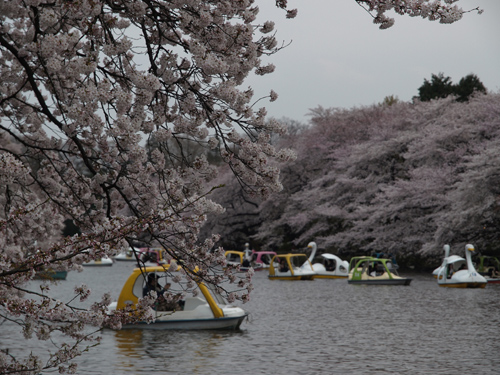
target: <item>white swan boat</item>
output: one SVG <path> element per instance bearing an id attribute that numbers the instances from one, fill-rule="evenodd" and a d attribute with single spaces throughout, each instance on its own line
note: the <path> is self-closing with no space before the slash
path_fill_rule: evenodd
<path id="1" fill-rule="evenodd" d="M 475 250 L 473 245 L 467 244 L 465 247 L 465 251 L 466 259 L 455 255 L 448 256 L 444 259 L 442 268 L 439 270 L 437 278 L 438 285 L 443 287 L 464 288 L 484 288 L 487 283 L 486 279 L 476 271 L 471 259 L 471 253 Z"/>
<path id="2" fill-rule="evenodd" d="M 152 323 L 142 322 L 135 324 L 124 325 L 123 329 L 172 329 L 185 330 L 238 329 L 248 314 L 241 308 L 227 304 L 223 297 L 213 289 L 209 287 L 202 282 L 198 282 L 195 289 L 199 293 L 195 296 L 186 296 L 174 307 L 170 304 L 164 305 L 157 303 L 155 310 L 155 318 Z M 179 283 L 174 283 L 166 271 L 169 265 L 134 269 L 124 285 L 117 301 L 112 303 L 108 307 L 108 313 L 112 314 L 115 311 L 130 306 L 135 307 L 138 302 L 139 298 L 143 297 L 147 279 L 152 276 L 157 279 L 160 287 L 173 294 L 181 293 L 182 289 L 174 290 L 164 288 L 169 284 L 180 287 Z"/>
<path id="3" fill-rule="evenodd" d="M 450 250 L 450 246 L 447 244 L 446 243 L 443 247 L 445 254 L 441 265 L 434 270 L 433 273 L 432 272 L 434 278 L 437 278 L 439 273 L 444 266 L 445 262 L 444 259 L 448 258 L 449 256 Z"/>
<path id="4" fill-rule="evenodd" d="M 268 278 L 271 280 L 313 280 L 317 274 L 313 269 L 309 260 L 305 254 L 282 254 L 280 255 L 276 255 L 272 260 L 270 265 Z"/>
<path id="5" fill-rule="evenodd" d="M 313 263 L 317 250 L 317 244 L 314 242 L 310 242 L 307 247 L 313 249 L 309 258 L 309 262 L 312 263 L 312 268 L 318 274 L 314 278 L 344 279 L 348 278 L 349 272 L 349 263 L 346 261 L 333 254 L 327 253 L 321 254 L 322 259 L 322 263 Z"/>

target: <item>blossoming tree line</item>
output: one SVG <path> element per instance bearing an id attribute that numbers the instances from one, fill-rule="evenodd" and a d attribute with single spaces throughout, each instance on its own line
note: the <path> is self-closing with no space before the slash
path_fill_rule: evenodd
<path id="1" fill-rule="evenodd" d="M 283 134 L 287 129 L 277 121 L 266 121 L 266 109 L 258 107 L 251 88 L 244 88 L 243 83 L 248 74 L 266 75 L 273 72 L 275 66 L 262 64 L 262 57 L 280 51 L 272 20 L 257 24 L 258 7 L 250 0 L 204 1 L 198 0 L 1 0 L 0 7 L 0 313 L 2 320 L 18 325 L 24 337 L 45 340 L 61 335 L 67 339 L 45 357 L 33 354 L 19 355 L 3 350 L 0 354 L 0 373 L 38 373 L 44 369 L 58 368 L 60 372 L 74 372 L 76 366 L 70 362 L 95 335 L 86 330 L 86 326 L 120 328 L 123 323 L 152 319 L 151 299 L 142 299 L 134 316 L 125 311 L 108 317 L 106 310 L 111 298 L 106 295 L 86 309 L 77 304 L 87 299 L 91 292 L 86 285 L 75 286 L 75 299 L 61 302 L 50 297 L 50 284 L 44 283 L 37 289 L 30 283 L 39 269 L 78 270 L 83 262 L 115 254 L 139 241 L 145 246 L 160 246 L 167 249 L 169 259 L 183 267 L 185 279 L 193 280 L 192 270 L 197 269 L 196 277 L 216 285 L 227 279 L 238 282 L 231 271 L 217 272 L 213 266 L 225 264 L 223 248 L 217 247 L 219 235 L 199 236 L 200 228 L 210 215 L 223 212 L 224 207 L 210 199 L 210 194 L 220 188 L 214 182 L 221 164 L 229 168 L 235 181 L 251 196 L 264 198 L 282 189 L 278 163 L 291 161 L 296 154 L 288 148 L 276 148 L 270 141 L 272 134 Z M 382 28 L 390 27 L 394 21 L 387 15 L 389 11 L 449 23 L 459 20 L 465 12 L 454 4 L 456 0 L 432 1 L 356 0 Z M 228 295 L 229 299 L 249 300 L 251 273 L 239 281 L 240 292 Z M 68 220 L 79 228 L 79 235 L 61 237 L 63 222 Z M 276 6 L 283 9 L 287 18 L 295 18 L 297 11 L 288 8 L 286 0 L 276 0 Z M 268 100 L 275 101 L 278 95 L 271 89 Z M 210 163 L 210 156 L 216 154 L 218 163 Z"/>
<path id="2" fill-rule="evenodd" d="M 214 193 L 214 199 L 229 206 L 227 200 L 232 199 L 236 204 L 227 209 L 224 217 L 207 223 L 201 233 L 216 229 L 224 241 L 233 243 L 249 237 L 253 247 L 279 251 L 304 250 L 310 240 L 316 241 L 321 251 L 338 253 L 345 257 L 382 252 L 397 254 L 399 264 L 416 266 L 421 269 L 432 269 L 439 265 L 445 243 L 453 244 L 452 250 L 461 253 L 465 243 L 473 242 L 477 250 L 484 255 L 500 255 L 498 230 L 500 197 L 498 148 L 500 140 L 500 93 L 477 93 L 464 102 L 453 96 L 429 101 L 397 102 L 352 109 L 318 108 L 311 111 L 311 123 L 292 136 L 287 136 L 281 141 L 298 152 L 298 158 L 281 169 L 284 189 L 269 199 L 259 200 L 246 197 L 235 187 L 231 198 Z"/>

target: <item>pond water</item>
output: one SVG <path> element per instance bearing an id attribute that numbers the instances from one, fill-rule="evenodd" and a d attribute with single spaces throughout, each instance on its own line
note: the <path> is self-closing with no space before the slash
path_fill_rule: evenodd
<path id="1" fill-rule="evenodd" d="M 253 280 L 255 288 L 251 295 L 251 301 L 242 307 L 251 314 L 239 331 L 148 331 L 135 330 L 113 331 L 107 330 L 102 333 L 102 343 L 78 360 L 78 374 L 143 374 L 157 372 L 164 374 L 380 374 L 467 374 L 500 374 L 500 285 L 489 285 L 484 289 L 455 289 L 439 287 L 433 276 L 420 274 L 404 275 L 414 278 L 410 286 L 373 286 L 349 285 L 346 280 L 280 281 L 267 280 L 267 271 L 258 271 Z M 67 280 L 59 284 L 57 291 L 62 296 L 71 291 L 74 285 L 85 281 L 96 293 L 110 291 L 115 299 L 133 267 L 130 263 L 116 262 L 113 267 L 87 268 L 81 273 L 70 273 Z M 0 340 L 0 348 L 8 348 L 14 353 L 24 350 L 42 351 L 47 343 L 17 341 L 6 334 L 9 328 L 3 325 Z"/>

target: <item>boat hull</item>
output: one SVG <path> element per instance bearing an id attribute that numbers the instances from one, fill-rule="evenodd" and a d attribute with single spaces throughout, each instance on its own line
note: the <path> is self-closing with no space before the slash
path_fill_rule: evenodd
<path id="1" fill-rule="evenodd" d="M 371 280 L 348 280 L 349 284 L 370 285 L 410 285 L 412 279 L 406 278 L 399 278 L 397 279 L 393 279 Z"/>
<path id="2" fill-rule="evenodd" d="M 305 275 L 285 276 L 278 276 L 276 275 L 272 276 L 270 275 L 268 276 L 270 280 L 288 280 L 292 281 L 301 280 L 315 280 L 313 279 L 317 276 L 313 274 L 314 275 Z"/>
<path id="3" fill-rule="evenodd" d="M 58 271 L 48 270 L 46 271 L 38 271 L 35 275 L 35 279 L 48 280 L 66 280 L 67 275 L 68 271 Z"/>
<path id="4" fill-rule="evenodd" d="M 95 261 L 90 262 L 81 264 L 86 267 L 108 267 L 113 266 L 113 262 L 112 260 L 106 261 L 97 260 Z"/>
<path id="5" fill-rule="evenodd" d="M 123 325 L 122 329 L 137 329 L 160 330 L 238 330 L 243 321 L 248 315 L 233 317 L 227 317 L 208 319 L 173 320 L 164 321 L 158 320 L 152 323 L 141 322 L 136 324 Z"/>
<path id="6" fill-rule="evenodd" d="M 137 260 L 135 256 L 129 256 L 122 254 L 120 254 L 112 258 L 116 261 L 131 261 L 133 262 Z"/>
<path id="7" fill-rule="evenodd" d="M 317 279 L 346 279 L 349 277 L 347 276 L 332 275 L 320 274 L 318 273 L 315 277 Z"/>
<path id="8" fill-rule="evenodd" d="M 488 283 L 480 282 L 464 282 L 462 283 L 453 283 L 439 284 L 440 287 L 457 288 L 485 288 L 487 284 Z"/>

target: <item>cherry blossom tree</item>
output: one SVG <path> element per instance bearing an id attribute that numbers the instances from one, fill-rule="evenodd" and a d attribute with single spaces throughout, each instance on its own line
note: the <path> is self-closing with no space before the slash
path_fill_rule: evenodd
<path id="1" fill-rule="evenodd" d="M 222 246 L 232 249 L 243 249 L 245 243 L 250 242 L 252 248 L 260 249 L 263 244 L 260 239 L 265 237 L 266 247 L 278 250 L 285 241 L 279 236 L 279 243 L 270 244 L 269 240 L 274 230 L 267 230 L 262 237 L 255 236 L 262 231 L 262 222 L 273 224 L 278 217 L 279 213 L 283 212 L 288 203 L 287 198 L 292 192 L 296 192 L 305 186 L 306 180 L 304 180 L 305 175 L 302 170 L 305 166 L 299 163 L 279 163 L 282 178 L 283 190 L 278 194 L 273 194 L 273 198 L 268 200 L 247 194 L 237 181 L 231 178 L 231 172 L 227 170 L 217 179 L 217 183 L 224 185 L 225 189 L 219 189 L 212 194 L 212 199 L 224 207 L 224 213 L 212 216 L 203 227 L 201 231 L 202 238 L 212 233 L 220 233 Z M 281 147 L 289 148 L 295 145 L 295 141 L 307 127 L 299 122 L 288 118 L 278 120 L 287 128 L 287 134 L 278 137 L 273 141 Z"/>
<path id="2" fill-rule="evenodd" d="M 199 228 L 208 215 L 223 209 L 206 197 L 215 187 L 211 182 L 216 175 L 216 168 L 198 148 L 184 147 L 189 143 L 217 152 L 248 193 L 264 196 L 281 189 L 279 170 L 267 161 L 275 158 L 286 160 L 294 155 L 287 150 L 278 150 L 269 144 L 270 135 L 284 130 L 277 122 L 265 121 L 266 109 L 255 107 L 252 90 L 239 88 L 250 71 L 260 75 L 271 73 L 275 66 L 261 64 L 261 56 L 273 54 L 281 48 L 273 34 L 274 22 L 254 23 L 258 10 L 250 1 L 226 2 L 192 1 L 70 1 L 17 0 L 0 2 L 1 89 L 0 216 L 0 312 L 3 318 L 19 324 L 25 336 L 47 340 L 55 330 L 64 333 L 74 343 L 64 345 L 46 360 L 33 356 L 23 359 L 0 353 L 1 373 L 21 371 L 37 373 L 48 366 L 70 371 L 63 364 L 80 352 L 78 344 L 89 338 L 83 329 L 86 324 L 117 328 L 132 318 L 125 312 L 109 317 L 106 313 L 109 295 L 89 308 L 81 310 L 72 303 L 62 303 L 51 299 L 47 284 L 42 291 L 26 289 L 26 285 L 41 267 L 60 267 L 67 270 L 78 269 L 82 262 L 117 253 L 139 239 L 147 238 L 146 246 L 163 246 L 177 263 L 184 266 L 188 279 L 190 270 L 199 269 L 196 276 L 216 285 L 229 275 L 211 272 L 211 266 L 224 263 L 224 251 L 219 248 L 212 252 L 218 236 L 198 240 Z M 82 234 L 67 238 L 61 238 L 62 223 L 69 218 L 78 226 Z M 151 319 L 151 311 L 145 299 L 135 319 Z M 76 296 L 83 302 L 91 291 L 83 284 L 75 289 Z M 247 299 L 248 291 L 243 280 L 240 298 Z M 268 97 L 274 101 L 277 95 L 272 91 Z M 297 12 L 287 9 L 288 18 Z M 277 5 L 286 10 L 286 2 Z"/>
<path id="3" fill-rule="evenodd" d="M 457 104 L 450 98 L 427 104 L 413 105 L 411 118 L 422 124 L 413 131 L 405 130 L 406 135 L 396 133 L 393 139 L 397 147 L 392 154 L 397 156 L 395 178 L 386 178 L 394 174 L 380 171 L 380 177 L 373 173 L 379 189 L 363 204 L 353 208 L 349 217 L 354 218 L 353 227 L 343 233 L 333 236 L 332 240 L 356 242 L 365 249 L 391 250 L 407 257 L 441 256 L 442 243 L 453 243 L 461 246 L 468 242 L 475 242 L 478 249 L 493 245 L 498 241 L 491 236 L 492 225 L 496 217 L 496 194 L 491 169 L 485 167 L 472 169 L 470 160 L 490 160 L 489 150 L 497 139 L 498 114 L 500 99 L 498 95 L 484 95 L 468 104 Z M 366 150 L 375 149 L 375 145 L 370 143 L 362 145 Z M 488 223 L 490 236 L 485 236 L 484 228 Z M 370 164 L 368 157 L 364 150 L 362 157 L 366 158 L 366 164 Z M 474 212 L 475 218 L 467 217 L 466 212 Z M 472 173 L 476 174 L 475 180 L 467 176 Z M 356 172 L 351 170 L 350 176 L 355 177 Z M 387 145 L 379 145 L 383 149 L 387 149 Z M 481 175 L 481 184 L 476 175 Z M 484 216 L 491 219 L 478 219 Z M 352 159 L 347 163 L 352 165 Z"/>
<path id="4" fill-rule="evenodd" d="M 320 250 L 338 253 L 348 256 L 383 252 L 396 254 L 401 262 L 431 268 L 442 255 L 443 243 L 452 243 L 459 253 L 465 243 L 474 242 L 478 251 L 500 254 L 498 232 L 498 165 L 495 151 L 498 145 L 499 133 L 500 94 L 474 96 L 469 102 L 456 102 L 452 97 L 428 102 L 406 103 L 400 102 L 387 106 L 374 106 L 344 110 L 318 108 L 314 110 L 311 127 L 294 140 L 299 157 L 282 168 L 284 182 L 297 171 L 302 171 L 307 180 L 301 188 L 293 193 L 283 190 L 261 204 L 259 209 L 262 223 L 253 236 L 265 246 L 284 250 L 287 243 L 304 250 L 310 240 L 317 241 Z M 272 216 L 265 211 L 276 208 Z M 282 206 L 276 204 L 282 200 L 288 203 Z"/>
<path id="5" fill-rule="evenodd" d="M 198 267 L 196 276 L 217 285 L 225 278 L 235 281 L 234 275 L 215 273 L 212 266 L 225 264 L 223 249 L 214 247 L 219 239 L 217 234 L 199 239 L 199 230 L 209 215 L 222 212 L 223 208 L 208 197 L 215 188 L 216 165 L 209 163 L 205 149 L 215 152 L 248 194 L 263 198 L 282 189 L 277 163 L 291 160 L 295 154 L 289 150 L 276 148 L 269 142 L 273 133 L 282 134 L 285 128 L 276 121 L 266 121 L 266 109 L 257 107 L 251 88 L 242 87 L 248 74 L 266 75 L 273 72 L 275 66 L 262 64 L 262 58 L 280 50 L 272 21 L 256 23 L 258 9 L 252 1 L 150 0 L 11 0 L 0 2 L 0 201 L 0 309 L 2 318 L 19 325 L 24 336 L 47 340 L 61 333 L 69 339 L 46 359 L 31 354 L 23 358 L 0 352 L 0 372 L 38 373 L 46 368 L 59 368 L 59 372 L 72 372 L 76 368 L 68 362 L 82 351 L 81 345 L 96 337 L 84 329 L 88 326 L 117 328 L 133 319 L 151 319 L 148 298 L 140 301 L 138 314 L 132 317 L 125 311 L 110 317 L 105 313 L 110 298 L 106 294 L 89 308 L 79 308 L 76 302 L 86 300 L 91 292 L 86 285 L 75 286 L 75 299 L 63 302 L 51 298 L 49 284 L 42 284 L 41 290 L 31 290 L 28 284 L 38 269 L 50 266 L 74 271 L 85 261 L 116 253 L 140 239 L 148 246 L 161 246 L 168 250 L 169 257 L 184 267 L 186 279 L 192 277 L 191 271 Z M 448 22 L 459 20 L 464 12 L 452 4 L 457 1 L 358 1 L 383 28 L 391 26 L 391 20 L 384 15 L 389 11 Z M 70 219 L 82 233 L 62 239 L 62 222 Z M 276 5 L 286 11 L 286 17 L 294 18 L 298 11 L 288 9 L 286 0 L 277 0 Z M 251 286 L 243 279 L 239 298 L 247 300 Z M 277 100 L 277 94 L 270 89 L 269 101 Z"/>

